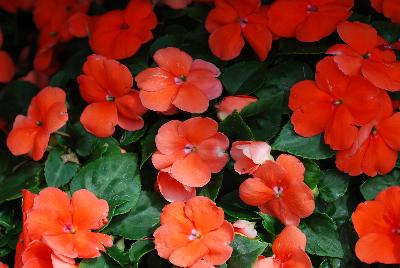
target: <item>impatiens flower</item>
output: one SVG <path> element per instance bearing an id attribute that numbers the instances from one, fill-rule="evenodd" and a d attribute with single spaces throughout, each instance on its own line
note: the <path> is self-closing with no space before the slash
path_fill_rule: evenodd
<path id="1" fill-rule="evenodd" d="M 328 49 L 327 53 L 334 55 L 334 61 L 342 72 L 347 75 L 362 75 L 376 86 L 383 89 L 394 91 L 400 90 L 400 64 L 396 63 L 396 55 L 387 42 L 383 38 L 379 36 L 376 30 L 370 25 L 358 22 L 344 22 L 338 26 L 338 32 L 341 38 L 346 44 L 338 44 Z"/>
<path id="2" fill-rule="evenodd" d="M 221 103 L 218 104 L 214 107 L 216 107 L 218 111 L 217 115 L 218 117 L 221 121 L 225 119 L 228 116 L 235 110 L 239 112 L 245 107 L 250 104 L 257 101 L 257 98 L 251 96 L 239 95 L 237 96 L 228 96 L 223 99 Z"/>
<path id="3" fill-rule="evenodd" d="M 256 53 L 261 61 L 265 60 L 271 48 L 273 36 L 268 27 L 267 22 L 267 6 L 261 6 L 261 0 L 215 0 L 215 8 L 210 11 L 206 20 L 206 28 L 211 34 L 209 38 L 209 45 L 212 53 L 222 60 L 230 60 L 236 58 L 240 53 L 245 44 L 244 38 Z"/>
<path id="4" fill-rule="evenodd" d="M 213 0 L 153 0 L 153 2 L 162 2 L 170 7 L 174 9 L 182 9 L 186 7 L 193 2 L 202 3 L 211 3 L 215 1 Z"/>
<path id="5" fill-rule="evenodd" d="M 46 87 L 49 83 L 49 79 L 48 75 L 45 74 L 37 71 L 35 70 L 31 70 L 33 71 L 28 72 L 25 76 L 20 78 L 20 80 L 26 81 L 31 83 L 34 84 L 40 88 Z"/>
<path id="6" fill-rule="evenodd" d="M 168 260 L 173 264 L 180 267 L 209 267 L 204 264 L 217 265 L 222 265 L 228 260 L 232 253 L 232 249 L 230 245 L 234 238 L 234 231 L 232 226 L 228 221 L 224 220 L 224 213 L 222 209 L 216 206 L 216 204 L 206 197 L 197 196 L 186 202 L 174 202 L 164 207 L 161 216 L 161 226 L 154 232 L 155 242 L 155 246 L 159 256 Z"/>
<path id="7" fill-rule="evenodd" d="M 168 173 L 160 171 L 158 174 L 156 184 L 158 190 L 165 199 L 170 202 L 181 201 L 186 201 L 195 196 L 196 196 L 196 188 L 184 185 L 175 179 Z"/>
<path id="8" fill-rule="evenodd" d="M 371 0 L 371 4 L 372 6 L 377 12 L 382 13 L 387 17 L 390 18 L 393 23 L 400 23 L 400 2 L 397 0 Z"/>
<path id="9" fill-rule="evenodd" d="M 268 12 L 268 25 L 273 33 L 282 37 L 294 37 L 303 42 L 314 42 L 318 41 L 334 32 L 338 24 L 346 20 L 351 14 L 350 10 L 354 4 L 354 0 L 278 0 L 273 2 Z"/>
<path id="10" fill-rule="evenodd" d="M 41 191 L 35 199 L 33 206 L 27 216 L 27 226 L 28 234 L 32 240 L 38 240 L 43 242 L 54 251 L 57 256 L 61 256 L 69 258 L 95 258 L 101 255 L 99 251 L 105 251 L 105 247 L 109 247 L 113 244 L 111 237 L 105 234 L 91 232 L 104 226 L 107 222 L 109 207 L 106 201 L 98 198 L 92 193 L 85 189 L 76 191 L 70 200 L 67 194 L 56 188 L 49 187 Z"/>
<path id="11" fill-rule="evenodd" d="M 0 262 L 0 268 L 9 268 L 8 265 L 4 264 L 5 263 Z"/>
<path id="12" fill-rule="evenodd" d="M 7 83 L 11 81 L 16 71 L 16 68 L 14 63 L 12 59 L 8 53 L 6 51 L 0 50 L 0 83 Z M 2 47 L 3 41 L 3 35 L 1 29 L 0 30 L 0 48 Z"/>
<path id="13" fill-rule="evenodd" d="M 235 232 L 251 239 L 255 239 L 257 236 L 257 232 L 255 229 L 255 222 L 250 222 L 246 220 L 237 220 L 237 221 L 233 223 L 234 230 Z"/>
<path id="14" fill-rule="evenodd" d="M 400 149 L 400 113 L 398 112 L 393 114 L 393 108 L 389 95 L 385 94 L 381 101 L 382 111 L 379 117 L 371 122 L 361 127 L 358 133 L 356 141 L 350 149 L 338 152 L 336 156 L 336 164 L 339 170 L 349 173 L 352 177 L 364 173 L 371 177 L 388 173 L 395 167 Z"/>
<path id="15" fill-rule="evenodd" d="M 124 59 L 132 56 L 138 51 L 142 44 L 150 41 L 153 37 L 151 30 L 155 28 L 157 24 L 157 19 L 150 1 L 146 0 L 131 0 L 125 10 L 113 10 L 106 13 L 97 20 L 93 28 L 93 33 L 90 35 L 89 42 L 92 49 L 95 53 L 114 59 Z"/>
<path id="16" fill-rule="evenodd" d="M 62 89 L 54 87 L 46 87 L 39 92 L 32 100 L 28 110 L 27 116 L 18 115 L 14 121 L 13 128 L 10 132 L 7 138 L 7 146 L 13 155 L 21 155 L 28 154 L 35 161 L 40 160 L 43 156 L 46 150 L 50 138 L 50 134 L 55 132 L 59 129 L 64 126 L 68 119 L 66 104 L 66 94 Z"/>
<path id="17" fill-rule="evenodd" d="M 51 268 L 55 267 L 60 268 L 77 268 L 78 266 L 73 259 L 61 256 L 57 256 L 47 245 L 39 241 L 35 240 L 35 241 L 31 242 L 24 252 L 22 256 L 23 268 Z"/>
<path id="18" fill-rule="evenodd" d="M 80 88 L 81 95 L 85 101 L 89 103 L 82 113 L 80 120 L 85 129 L 89 132 L 99 137 L 107 137 L 113 134 L 117 125 L 126 130 L 133 131 L 141 129 L 145 124 L 141 116 L 147 111 L 141 104 L 138 91 L 132 89 L 133 83 L 133 79 L 132 75 L 127 67 L 117 61 L 108 59 L 102 56 L 96 55 L 90 55 L 83 66 L 83 74 L 77 78 Z"/>
<path id="19" fill-rule="evenodd" d="M 154 59 L 159 67 L 149 68 L 140 73 L 136 77 L 136 81 L 140 90 L 140 97 L 144 106 L 150 110 L 164 112 L 169 110 L 174 107 L 187 112 L 194 113 L 201 113 L 206 111 L 209 105 L 209 101 L 220 96 L 222 92 L 222 84 L 217 78 L 220 74 L 219 69 L 214 65 L 200 59 L 193 60 L 192 57 L 185 52 L 177 48 L 169 47 L 157 51 L 154 55 Z"/>
<path id="20" fill-rule="evenodd" d="M 295 130 L 300 136 L 309 137 L 325 132 L 325 143 L 330 145 L 333 150 L 344 150 L 350 148 L 353 144 L 357 136 L 358 130 L 357 125 L 360 126 L 370 122 L 380 110 L 380 103 L 383 91 L 377 88 L 367 80 L 361 77 L 347 77 L 337 67 L 332 57 L 326 57 L 317 64 L 316 71 L 316 82 L 307 80 L 296 83 L 291 89 L 289 100 L 289 108 L 294 112 L 291 118 Z"/>
<path id="21" fill-rule="evenodd" d="M 168 173 L 176 180 L 185 186 L 192 187 L 202 187 L 210 181 L 211 177 L 211 173 L 217 173 L 221 171 L 228 161 L 228 156 L 226 151 L 229 146 L 229 141 L 227 137 L 218 131 L 218 125 L 213 119 L 207 118 L 195 117 L 182 122 L 177 120 L 173 120 L 161 126 L 155 139 L 157 150 L 152 157 L 152 162 L 157 169 Z"/>
<path id="22" fill-rule="evenodd" d="M 355 247 L 355 252 L 358 258 L 362 261 L 369 264 L 376 262 L 387 264 L 400 264 L 400 256 L 398 252 L 400 230 L 399 226 L 400 196 L 400 186 L 394 186 L 386 189 L 378 194 L 375 200 L 369 201 L 359 204 L 356 210 L 352 215 L 352 221 L 359 238 Z"/>
<path id="23" fill-rule="evenodd" d="M 253 173 L 253 177 L 246 180 L 240 185 L 239 192 L 240 197 L 246 204 L 259 207 L 262 213 L 268 214 L 277 218 L 285 225 L 298 225 L 301 218 L 309 217 L 314 210 L 315 206 L 313 194 L 311 190 L 304 182 L 304 175 L 305 169 L 302 163 L 295 157 L 290 155 L 282 154 L 274 161 L 268 160 Z"/>
<path id="24" fill-rule="evenodd" d="M 286 226 L 273 242 L 272 249 L 274 256 L 266 258 L 267 257 L 261 256 L 259 257 L 253 268 L 276 268 L 285 267 L 290 268 L 311 268 L 312 266 L 311 260 L 305 252 L 306 242 L 306 237 L 297 227 L 293 226 Z"/>
<path id="25" fill-rule="evenodd" d="M 34 0 L 12 0 L 14 1 L 6 0 L 0 0 L 0 9 L 2 9 L 8 12 L 12 13 L 16 13 L 18 9 L 24 10 L 26 11 L 32 8 L 34 3 Z"/>
<path id="26" fill-rule="evenodd" d="M 271 153 L 271 147 L 268 143 L 264 142 L 254 141 L 237 141 L 232 144 L 230 154 L 235 161 L 234 168 L 237 173 L 242 174 L 253 173 L 259 166 L 263 164 L 268 160 L 273 160 L 273 158 L 270 153 Z"/>

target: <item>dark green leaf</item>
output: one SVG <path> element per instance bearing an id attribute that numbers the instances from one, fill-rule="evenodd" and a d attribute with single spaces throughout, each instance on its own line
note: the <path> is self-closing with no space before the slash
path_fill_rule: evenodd
<path id="1" fill-rule="evenodd" d="M 80 123 L 76 123 L 76 124 L 72 126 L 70 133 L 71 133 L 73 144 L 72 148 L 73 147 L 78 155 L 84 157 L 89 156 L 93 151 L 95 147 L 99 141 L 100 140 L 93 135 L 87 132 Z"/>
<path id="2" fill-rule="evenodd" d="M 275 218 L 267 214 L 266 214 L 259 212 L 258 214 L 260 215 L 262 220 L 262 224 L 265 230 L 269 233 L 275 236 L 276 235 L 278 234 L 280 229 L 282 228 L 282 224 Z"/>
<path id="3" fill-rule="evenodd" d="M 162 48 L 172 47 L 176 47 L 180 40 L 182 38 L 177 35 L 165 35 L 155 40 L 152 44 L 150 48 L 149 53 L 152 55 L 158 50 Z"/>
<path id="4" fill-rule="evenodd" d="M 264 251 L 268 244 L 267 243 L 256 240 L 249 239 L 243 236 L 239 235 L 235 235 L 235 239 L 232 244 L 233 250 L 232 255 L 228 261 L 227 264 L 229 268 L 251 268 L 255 262 L 258 256 L 260 256 Z"/>
<path id="5" fill-rule="evenodd" d="M 63 70 L 62 70 L 54 74 L 49 82 L 49 86 L 57 87 L 61 87 L 61 88 L 65 87 L 67 83 L 70 78 L 67 73 Z"/>
<path id="6" fill-rule="evenodd" d="M 98 159 L 81 168 L 77 174 L 73 179 L 71 183 L 71 191 L 74 192 L 80 189 L 87 189 L 95 194 L 99 198 L 107 200 L 111 208 L 115 208 L 114 215 L 122 214 L 127 212 L 135 206 L 139 197 L 141 188 L 140 177 L 138 173 L 137 158 L 135 154 L 127 153 L 126 154 L 106 156 Z"/>
<path id="7" fill-rule="evenodd" d="M 400 185 L 400 171 L 396 169 L 389 174 L 382 176 L 377 176 L 373 178 L 370 178 L 363 183 L 360 188 L 360 190 L 363 196 L 366 200 L 371 200 L 375 198 L 378 193 L 382 191 L 391 186 L 396 186 Z"/>
<path id="8" fill-rule="evenodd" d="M 80 263 L 79 268 L 119 268 L 123 267 L 119 265 L 110 258 L 106 256 L 102 256 L 94 259 L 85 259 Z"/>
<path id="9" fill-rule="evenodd" d="M 319 187 L 319 195 L 323 200 L 327 202 L 331 202 L 336 200 L 341 197 L 346 193 L 349 182 L 351 179 L 351 177 L 347 175 L 336 170 L 327 170 L 323 172 L 318 185 Z"/>
<path id="10" fill-rule="evenodd" d="M 241 140 L 252 140 L 254 139 L 253 134 L 251 130 L 247 124 L 244 121 L 239 113 L 235 110 L 219 124 L 219 130 L 223 133 L 228 136 L 228 137 L 231 142 Z"/>
<path id="11" fill-rule="evenodd" d="M 295 39 L 289 39 L 283 38 L 279 40 L 279 54 L 282 55 L 314 55 L 325 54 L 326 50 L 333 44 L 327 44 L 322 42 L 318 42 L 306 43 L 298 41 Z"/>
<path id="12" fill-rule="evenodd" d="M 122 136 L 120 140 L 120 142 L 122 146 L 126 146 L 141 139 L 144 135 L 147 129 L 147 127 L 143 127 L 142 129 L 135 131 L 125 131 Z"/>
<path id="13" fill-rule="evenodd" d="M 316 188 L 319 181 L 320 177 L 322 174 L 322 173 L 319 167 L 315 161 L 309 160 L 304 160 L 303 163 L 305 167 L 305 170 L 304 181 L 311 189 L 315 189 Z"/>
<path id="14" fill-rule="evenodd" d="M 69 182 L 78 170 L 79 166 L 78 164 L 69 162 L 65 162 L 61 157 L 63 153 L 61 150 L 55 150 L 51 151 L 46 161 L 45 166 L 44 172 L 47 185 L 53 187 L 59 187 Z"/>
<path id="15" fill-rule="evenodd" d="M 122 265 L 124 265 L 128 264 L 130 259 L 129 258 L 128 253 L 126 253 L 122 252 L 119 248 L 114 245 L 112 247 L 108 248 L 107 249 L 107 254 L 115 261 Z"/>
<path id="16" fill-rule="evenodd" d="M 222 185 L 223 179 L 223 174 L 221 173 L 217 174 L 214 174 L 208 184 L 202 187 L 197 189 L 197 195 L 200 196 L 205 196 L 209 198 L 214 201 L 217 197 L 220 189 Z"/>
<path id="17" fill-rule="evenodd" d="M 159 223 L 160 219 L 160 214 L 162 209 L 166 203 L 160 195 L 153 192 L 142 191 L 139 200 L 136 205 L 129 213 L 115 217 L 107 228 L 107 232 L 109 232 L 114 235 L 118 235 L 123 237 L 127 239 L 134 240 L 141 239 L 147 236 L 152 234 Z"/>
<path id="18" fill-rule="evenodd" d="M 392 22 L 386 21 L 373 21 L 372 26 L 378 31 L 379 35 L 383 37 L 384 39 L 390 43 L 394 42 L 399 41 L 400 37 L 400 24 L 390 23 Z"/>
<path id="19" fill-rule="evenodd" d="M 137 266 L 138 268 L 138 264 L 141 258 L 146 254 L 154 250 L 154 242 L 151 240 L 139 240 L 135 242 L 134 242 L 129 250 L 129 256 L 131 261 L 134 262 L 136 268 Z"/>
<path id="20" fill-rule="evenodd" d="M 316 213 L 311 216 L 301 221 L 300 228 L 307 237 L 307 243 L 306 250 L 308 253 L 320 256 L 335 257 L 339 258 L 343 257 L 343 251 L 341 243 L 340 243 L 336 225 L 335 223 L 328 215 L 320 213 Z"/>
<path id="21" fill-rule="evenodd" d="M 165 120 L 160 120 L 152 125 L 144 138 L 142 139 L 140 143 L 141 147 L 141 152 L 142 160 L 141 158 L 140 168 L 142 168 L 143 164 L 150 158 L 155 151 L 156 150 L 155 137 L 158 133 L 158 129 L 167 121 Z"/>
<path id="22" fill-rule="evenodd" d="M 292 124 L 289 121 L 282 129 L 279 135 L 272 146 L 274 150 L 286 152 L 298 156 L 309 159 L 324 159 L 331 158 L 336 153 L 328 147 L 324 142 L 323 138 L 320 134 L 310 138 L 305 138 L 298 135 L 294 132 Z"/>
<path id="23" fill-rule="evenodd" d="M 225 89 L 229 92 L 230 95 L 235 95 L 241 87 L 263 64 L 258 61 L 249 61 L 245 62 L 239 62 L 232 65 L 226 68 L 223 72 L 220 78 L 223 84 Z"/>
<path id="24" fill-rule="evenodd" d="M 251 207 L 245 204 L 241 201 L 239 197 L 239 193 L 236 191 L 224 195 L 221 199 L 220 206 L 224 209 L 225 213 L 232 217 L 239 219 L 245 219 L 249 220 L 258 219 L 259 217 L 257 214 L 252 211 L 253 207 Z"/>

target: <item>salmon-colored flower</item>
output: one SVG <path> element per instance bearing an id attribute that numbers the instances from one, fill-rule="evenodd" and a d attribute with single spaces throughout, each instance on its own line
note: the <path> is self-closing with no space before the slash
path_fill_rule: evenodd
<path id="1" fill-rule="evenodd" d="M 107 12 L 98 19 L 93 27 L 93 32 L 89 39 L 90 46 L 95 53 L 114 59 L 123 59 L 133 56 L 139 49 L 142 44 L 150 41 L 153 37 L 151 30 L 155 28 L 157 24 L 157 19 L 150 1 L 146 0 L 131 0 L 126 9 L 124 10 L 115 10 Z"/>
<path id="2" fill-rule="evenodd" d="M 289 108 L 294 112 L 291 118 L 295 132 L 302 136 L 309 137 L 325 132 L 325 143 L 330 145 L 333 150 L 344 150 L 350 148 L 353 144 L 357 136 L 358 130 L 357 125 L 360 126 L 370 122 L 380 110 L 380 102 L 383 90 L 377 88 L 363 77 L 347 77 L 337 67 L 332 57 L 326 57 L 317 64 L 316 71 L 316 82 L 307 80 L 296 83 L 291 89 L 289 100 Z"/>
<path id="3" fill-rule="evenodd" d="M 400 65 L 397 61 L 395 53 L 384 39 L 378 35 L 377 31 L 370 25 L 358 22 L 343 22 L 338 27 L 338 32 L 341 38 L 346 44 L 338 44 L 328 49 L 327 53 L 334 55 L 334 60 L 341 71 L 347 75 L 362 75 L 376 86 L 383 89 L 394 91 L 400 90 Z"/>
<path id="4" fill-rule="evenodd" d="M 228 221 L 224 220 L 224 213 L 222 209 L 216 206 L 216 204 L 206 197 L 197 196 L 186 202 L 175 202 L 165 206 L 161 214 L 161 225 L 154 233 L 156 249 L 160 257 L 167 259 L 174 265 L 182 267 L 208 267 L 204 264 L 217 265 L 221 265 L 227 261 L 232 253 L 232 249 L 229 244 L 234 240 L 234 231 L 232 226 Z"/>
<path id="5" fill-rule="evenodd" d="M 70 200 L 67 194 L 56 188 L 48 187 L 41 191 L 35 199 L 33 206 L 27 216 L 27 228 L 29 236 L 33 240 L 38 240 L 43 242 L 52 249 L 57 256 L 61 256 L 69 258 L 93 258 L 101 255 L 99 251 L 105 251 L 105 247 L 111 247 L 113 242 L 110 236 L 100 233 L 90 232 L 104 226 L 107 222 L 109 207 L 106 201 L 98 198 L 92 193 L 84 189 L 75 192 Z"/>
<path id="6" fill-rule="evenodd" d="M 66 94 L 62 89 L 54 87 L 46 87 L 39 92 L 32 100 L 28 110 L 27 116 L 18 115 L 14 121 L 13 128 L 10 132 L 7 138 L 7 146 L 13 155 L 21 155 L 28 154 L 35 161 L 40 160 L 43 156 L 46 150 L 50 138 L 50 134 L 55 132 L 59 129 L 64 126 L 68 119 L 66 104 Z"/>
<path id="7" fill-rule="evenodd" d="M 398 112 L 393 114 L 393 106 L 389 96 L 385 93 L 382 98 L 380 104 L 383 110 L 376 119 L 369 123 L 363 126 L 359 129 L 356 141 L 350 149 L 338 152 L 336 156 L 336 164 L 339 170 L 349 173 L 353 177 L 364 173 L 369 176 L 373 176 L 385 174 L 389 172 L 395 167 L 400 149 L 400 113 Z"/>
<path id="8" fill-rule="evenodd" d="M 140 97 L 144 106 L 151 110 L 163 112 L 167 111 L 174 107 L 187 112 L 196 113 L 201 113 L 207 110 L 209 105 L 209 101 L 220 96 L 222 92 L 222 85 L 218 78 L 220 71 L 215 65 L 200 59 L 193 60 L 192 57 L 185 52 L 177 48 L 169 47 L 157 51 L 154 55 L 154 59 L 158 66 L 154 68 L 149 68 L 138 74 L 136 78 L 136 81 L 140 90 Z"/>
<path id="9" fill-rule="evenodd" d="M 211 34 L 209 38 L 209 45 L 212 53 L 222 60 L 230 60 L 236 58 L 240 53 L 245 44 L 244 38 L 256 53 L 261 61 L 264 61 L 267 57 L 272 45 L 273 36 L 268 27 L 267 22 L 267 16 L 268 6 L 261 6 L 261 0 L 216 0 L 214 9 L 210 11 L 206 20 L 206 28 Z"/>
<path id="10" fill-rule="evenodd" d="M 10 82 L 15 74 L 16 70 L 16 66 L 15 66 L 14 62 L 10 56 L 6 51 L 0 50 L 0 83 L 6 83 Z M 1 29 L 0 30 L 0 48 L 2 47 L 3 41 L 4 41 L 3 36 Z"/>
<path id="11" fill-rule="evenodd" d="M 263 164 L 268 160 L 273 160 L 273 158 L 270 153 L 271 153 L 271 147 L 268 143 L 264 142 L 256 141 L 237 141 L 232 144 L 232 147 L 230 153 L 231 157 L 235 160 L 234 168 L 237 173 L 242 174 L 250 174 L 254 172 L 259 166 Z"/>
<path id="12" fill-rule="evenodd" d="M 268 25 L 273 33 L 282 37 L 294 37 L 303 42 L 314 42 L 318 41 L 334 32 L 338 24 L 346 20 L 351 14 L 350 10 L 354 4 L 354 0 L 276 0 L 271 6 L 268 12 Z"/>
<path id="13" fill-rule="evenodd" d="M 301 218 L 309 217 L 314 210 L 315 206 L 313 194 L 311 190 L 304 182 L 304 174 L 305 170 L 303 164 L 295 157 L 290 155 L 282 154 L 274 161 L 268 160 L 253 173 L 253 177 L 246 180 L 240 185 L 239 192 L 240 198 L 247 204 L 254 206 L 258 206 L 262 212 L 273 216 L 279 219 L 284 225 L 298 225 Z"/>
<path id="14" fill-rule="evenodd" d="M 382 13 L 387 17 L 390 18 L 393 23 L 400 23 L 400 2 L 396 0 L 371 0 L 371 4 L 372 6 L 377 12 Z"/>
<path id="15" fill-rule="evenodd" d="M 237 220 L 237 221 L 233 223 L 234 231 L 239 234 L 249 238 L 251 239 L 255 239 L 257 236 L 257 232 L 255 228 L 255 222 L 250 222 L 246 220 Z"/>
<path id="16" fill-rule="evenodd" d="M 79 266 L 75 263 L 74 259 L 56 255 L 47 245 L 37 240 L 31 242 L 22 255 L 23 268 L 54 268 L 52 267 L 61 268 L 76 268 Z"/>
<path id="17" fill-rule="evenodd" d="M 0 268 L 9 268 L 8 265 L 4 264 L 5 263 L 0 262 Z"/>
<path id="18" fill-rule="evenodd" d="M 156 187 L 163 197 L 169 202 L 182 201 L 186 201 L 195 196 L 196 196 L 196 188 L 187 186 L 181 183 L 175 179 L 168 173 L 160 171 L 157 176 Z"/>
<path id="19" fill-rule="evenodd" d="M 218 131 L 218 125 L 213 119 L 207 118 L 195 117 L 182 122 L 177 120 L 173 120 L 161 126 L 155 139 L 157 150 L 152 157 L 152 162 L 157 169 L 168 173 L 176 180 L 185 186 L 194 187 L 202 187 L 210 181 L 211 177 L 211 173 L 217 173 L 221 171 L 228 161 L 229 158 L 226 151 L 229 146 L 229 141 L 227 137 Z"/>
<path id="20" fill-rule="evenodd" d="M 253 268 L 278 268 L 283 267 L 292 268 L 311 268 L 312 264 L 310 259 L 305 251 L 306 243 L 306 237 L 297 227 L 293 226 L 286 226 L 273 242 L 272 249 L 274 256 L 266 258 L 267 257 L 261 256 L 259 257 Z"/>
<path id="21" fill-rule="evenodd" d="M 352 221 L 359 238 L 355 247 L 355 252 L 358 258 L 362 261 L 369 264 L 376 262 L 387 264 L 400 264 L 400 256 L 398 252 L 400 228 L 399 224 L 400 198 L 400 186 L 394 186 L 386 189 L 378 194 L 375 200 L 369 201 L 359 204 L 352 216 Z"/>
<path id="22" fill-rule="evenodd" d="M 241 95 L 237 95 L 239 96 L 228 96 L 224 98 L 221 102 L 214 107 L 216 107 L 218 111 L 217 115 L 218 117 L 221 121 L 223 120 L 228 116 L 235 110 L 239 112 L 245 107 L 250 104 L 257 101 L 256 97 Z"/>
<path id="23" fill-rule="evenodd" d="M 85 129 L 89 132 L 99 137 L 107 137 L 113 134 L 117 125 L 126 130 L 133 131 L 141 129 L 145 124 L 141 116 L 146 112 L 140 101 L 138 91 L 132 89 L 133 83 L 133 79 L 132 75 L 127 67 L 117 61 L 108 59 L 102 56 L 96 55 L 90 55 L 87 59 L 83 66 L 83 75 L 80 75 L 77 79 L 80 89 L 81 97 L 90 104 L 84 110 L 81 116 L 80 120 Z"/>

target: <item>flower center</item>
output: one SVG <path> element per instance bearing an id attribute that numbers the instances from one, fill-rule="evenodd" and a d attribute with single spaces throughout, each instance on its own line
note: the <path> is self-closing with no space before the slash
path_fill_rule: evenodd
<path id="1" fill-rule="evenodd" d="M 249 21 L 248 22 L 248 18 L 239 18 L 238 21 L 239 19 L 239 23 L 241 27 L 241 28 L 245 28 L 247 25 Z"/>
<path id="2" fill-rule="evenodd" d="M 400 228 L 393 228 L 392 231 L 393 234 L 396 235 L 400 235 Z"/>
<path id="3" fill-rule="evenodd" d="M 189 233 L 188 239 L 191 241 L 201 238 L 201 234 L 198 230 L 194 229 L 193 228 L 190 234 Z"/>
<path id="4" fill-rule="evenodd" d="M 52 32 L 50 32 L 50 34 L 52 37 L 56 37 L 58 34 L 58 32 L 54 31 Z"/>
<path id="5" fill-rule="evenodd" d="M 374 125 L 371 131 L 372 136 L 376 136 L 377 134 L 377 129 Z"/>
<path id="6" fill-rule="evenodd" d="M 76 233 L 76 229 L 74 227 L 71 223 L 68 223 L 64 225 L 64 230 L 62 230 L 66 233 L 72 233 L 72 234 Z"/>
<path id="7" fill-rule="evenodd" d="M 279 186 L 275 186 L 274 188 L 273 186 L 273 192 L 274 192 L 276 197 L 280 197 L 282 195 L 283 191 L 283 187 Z"/>
<path id="8" fill-rule="evenodd" d="M 335 106 L 340 105 L 344 102 L 341 100 L 334 100 L 333 103 Z"/>
<path id="9" fill-rule="evenodd" d="M 115 100 L 115 97 L 110 94 L 106 95 L 106 101 L 107 101 L 111 102 Z"/>
<path id="10" fill-rule="evenodd" d="M 43 124 L 43 122 L 41 121 L 37 121 L 36 124 L 38 126 L 42 126 Z"/>
<path id="11" fill-rule="evenodd" d="M 68 14 L 69 13 L 73 11 L 73 7 L 69 5 L 65 7 L 65 10 Z"/>
<path id="12" fill-rule="evenodd" d="M 126 30 L 130 28 L 130 27 L 127 23 L 123 23 L 120 25 L 120 29 L 122 30 Z"/>
<path id="13" fill-rule="evenodd" d="M 364 60 L 365 59 L 369 59 L 371 55 L 369 54 L 371 53 L 367 53 L 363 55 Z"/>
<path id="14" fill-rule="evenodd" d="M 176 85 L 181 85 L 185 82 L 186 82 L 187 79 L 186 76 L 182 75 L 179 77 L 174 77 L 174 81 Z"/>
<path id="15" fill-rule="evenodd" d="M 308 5 L 307 6 L 306 12 L 307 11 L 309 13 L 317 12 L 319 11 L 318 7 L 311 4 L 310 4 Z"/>
<path id="16" fill-rule="evenodd" d="M 183 148 L 185 154 L 188 154 L 196 151 L 196 148 L 191 144 L 187 144 L 186 146 L 185 144 L 184 150 Z"/>

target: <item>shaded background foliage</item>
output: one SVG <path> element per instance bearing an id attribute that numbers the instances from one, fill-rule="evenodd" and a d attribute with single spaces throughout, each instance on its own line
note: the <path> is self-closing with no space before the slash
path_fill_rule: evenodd
<path id="1" fill-rule="evenodd" d="M 281 39 L 273 43 L 272 51 L 266 62 L 259 62 L 252 50 L 246 47 L 238 58 L 229 62 L 223 62 L 211 54 L 207 42 L 209 34 L 204 27 L 204 21 L 211 6 L 196 3 L 184 10 L 173 10 L 164 6 L 156 7 L 159 23 L 154 32 L 154 40 L 142 46 L 136 55 L 122 61 L 134 75 L 152 65 L 152 55 L 158 49 L 170 46 L 175 46 L 187 52 L 194 58 L 200 58 L 215 63 L 222 71 L 221 80 L 224 86 L 224 95 L 253 94 L 260 99 L 239 112 L 234 112 L 220 124 L 220 130 L 228 136 L 231 142 L 238 140 L 263 140 L 272 144 L 274 157 L 284 151 L 300 157 L 306 168 L 305 182 L 314 190 L 317 206 L 313 215 L 301 222 L 300 227 L 308 238 L 306 251 L 311 257 L 314 267 L 328 268 L 339 267 L 365 267 L 369 266 L 357 261 L 353 252 L 356 236 L 350 217 L 357 203 L 374 198 L 379 191 L 391 185 L 400 185 L 400 172 L 397 168 L 387 175 L 366 180 L 366 176 L 350 177 L 335 170 L 334 153 L 324 143 L 322 137 L 304 138 L 296 135 L 290 122 L 287 105 L 289 89 L 297 81 L 314 78 L 314 65 L 322 59 L 327 48 L 340 41 L 336 33 L 316 43 L 301 43 L 292 39 Z M 149 160 L 155 149 L 155 136 L 159 127 L 168 120 L 176 119 L 185 120 L 195 115 L 183 113 L 169 117 L 154 113 L 147 113 L 144 118 L 146 125 L 142 130 L 131 132 L 118 129 L 113 137 L 105 139 L 97 138 L 86 132 L 78 121 L 85 104 L 82 99 L 75 79 L 81 72 L 83 62 L 91 52 L 86 39 L 77 39 L 61 45 L 61 68 L 51 77 L 50 85 L 62 87 L 66 91 L 70 120 L 61 131 L 67 135 L 57 134 L 52 136 L 46 159 L 36 163 L 24 157 L 12 157 L 5 145 L 5 135 L 0 132 L 0 258 L 12 266 L 14 251 L 21 227 L 21 205 L 20 190 L 24 188 L 36 192 L 47 186 L 54 186 L 72 192 L 82 188 L 90 189 L 100 198 L 106 199 L 110 205 L 109 224 L 103 231 L 115 236 L 114 245 L 101 258 L 83 261 L 80 267 L 168 267 L 172 265 L 157 256 L 151 238 L 153 232 L 159 223 L 160 211 L 166 202 L 153 190 L 157 172 Z M 237 190 L 240 184 L 246 177 L 238 175 L 233 169 L 233 164 L 231 160 L 221 173 L 214 176 L 209 184 L 198 190 L 198 194 L 208 196 L 224 209 L 228 220 L 245 219 L 258 222 L 256 227 L 260 235 L 259 241 L 237 236 L 233 244 L 234 254 L 224 267 L 250 267 L 259 254 L 271 254 L 271 242 L 283 227 L 274 219 L 241 202 Z M 0 25 L 5 37 L 4 48 L 16 59 L 24 47 L 35 43 L 37 33 L 30 13 L 19 12 L 14 16 L 0 10 Z M 25 81 L 14 81 L 0 87 L 0 116 L 11 124 L 17 114 L 25 113 L 31 99 L 40 89 Z M 350 19 L 371 23 L 389 41 L 400 40 L 400 25 L 391 24 L 381 15 L 374 12 L 368 0 L 357 0 Z M 126 7 L 128 0 L 108 0 L 102 5 L 92 4 L 89 15 L 100 14 L 108 10 Z M 215 104 L 221 101 L 222 97 L 211 103 L 209 110 L 201 115 L 216 118 Z M 32 68 L 29 64 L 21 68 L 16 76 L 24 76 Z M 34 49 L 29 56 L 29 63 L 33 62 Z M 129 153 L 122 155 L 121 148 Z"/>

